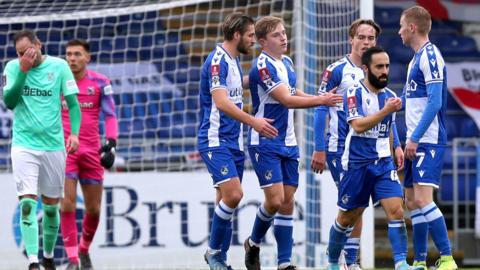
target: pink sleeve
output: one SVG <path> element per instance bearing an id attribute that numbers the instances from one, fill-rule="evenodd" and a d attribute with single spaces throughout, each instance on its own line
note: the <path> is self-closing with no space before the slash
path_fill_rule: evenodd
<path id="1" fill-rule="evenodd" d="M 102 112 L 103 112 L 105 119 L 105 126 L 106 138 L 115 139 L 117 139 L 118 135 L 118 130 L 117 119 L 115 109 L 115 105 L 114 100 L 112 95 L 108 95 L 102 94 L 101 103 Z"/>

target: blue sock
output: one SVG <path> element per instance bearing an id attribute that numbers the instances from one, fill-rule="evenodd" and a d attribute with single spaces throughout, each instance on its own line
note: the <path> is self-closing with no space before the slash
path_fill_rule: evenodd
<path id="1" fill-rule="evenodd" d="M 408 252 L 407 247 L 407 233 L 404 220 L 391 220 L 388 224 L 388 234 L 391 245 L 394 262 L 396 264 L 402 261 L 406 261 L 407 253 Z"/>
<path id="2" fill-rule="evenodd" d="M 329 239 L 327 251 L 328 251 L 328 259 L 329 263 L 336 264 L 338 264 L 338 260 L 341 252 L 345 244 L 346 239 L 347 237 L 346 235 L 349 228 L 348 227 L 344 227 L 337 222 L 337 220 L 336 219 L 330 230 L 330 234 Z"/>
<path id="3" fill-rule="evenodd" d="M 414 257 L 414 261 L 426 261 L 427 251 L 428 233 L 429 233 L 428 229 L 429 227 L 427 221 L 424 216 L 420 209 L 415 209 L 411 211 L 411 216 L 413 231 L 413 237 Z"/>
<path id="4" fill-rule="evenodd" d="M 226 263 L 227 259 L 227 253 L 229 249 L 231 242 L 232 234 L 233 230 L 232 225 L 232 221 L 230 221 L 230 225 L 226 228 L 226 230 L 224 238 L 224 242 L 222 243 L 221 250 L 221 257 Z"/>
<path id="5" fill-rule="evenodd" d="M 421 210 L 425 217 L 428 223 L 429 229 L 433 240 L 438 250 L 442 256 L 450 256 L 451 254 L 450 242 L 449 242 L 447 229 L 444 217 L 442 213 L 435 203 L 431 201 L 431 203 L 421 209 Z"/>
<path id="6" fill-rule="evenodd" d="M 254 224 L 250 238 L 254 243 L 259 244 L 260 244 L 263 238 L 270 227 L 273 219 L 274 218 L 274 214 L 269 214 L 264 207 L 264 203 L 258 208 Z"/>
<path id="7" fill-rule="evenodd" d="M 231 220 L 233 213 L 235 209 L 228 207 L 222 200 L 216 207 L 213 215 L 211 233 L 209 243 L 209 248 L 211 253 L 215 252 L 220 251 L 221 247 L 225 240 L 225 238 L 228 228 L 231 228 Z"/>
<path id="8" fill-rule="evenodd" d="M 278 266 L 285 264 L 290 264 L 293 246 L 293 215 L 286 215 L 276 214 L 274 221 L 274 234 L 277 244 L 277 252 Z"/>
<path id="9" fill-rule="evenodd" d="M 357 262 L 358 250 L 359 250 L 360 238 L 355 238 L 351 237 L 353 238 L 347 238 L 346 243 L 344 247 L 345 255 L 345 259 L 348 266 Z"/>

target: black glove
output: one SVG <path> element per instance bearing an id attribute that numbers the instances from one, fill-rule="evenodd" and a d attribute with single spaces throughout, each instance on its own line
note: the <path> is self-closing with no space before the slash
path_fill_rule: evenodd
<path id="1" fill-rule="evenodd" d="M 106 143 L 101 147 L 99 152 L 100 154 L 101 160 L 101 164 L 104 168 L 109 169 L 113 166 L 115 158 L 115 154 L 116 140 L 112 139 L 107 139 Z"/>

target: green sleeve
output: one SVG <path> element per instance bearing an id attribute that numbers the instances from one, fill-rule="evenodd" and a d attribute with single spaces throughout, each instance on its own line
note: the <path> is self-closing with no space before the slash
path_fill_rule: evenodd
<path id="1" fill-rule="evenodd" d="M 77 94 L 79 91 L 78 87 L 75 80 L 74 76 L 70 68 L 66 62 L 64 62 L 63 65 L 61 86 L 61 90 L 64 96 L 67 96 L 73 94 Z"/>
<path id="2" fill-rule="evenodd" d="M 67 103 L 69 110 L 70 121 L 71 129 L 71 134 L 79 135 L 79 132 L 81 120 L 81 112 L 77 97 L 77 94 L 71 94 L 64 97 Z"/>
<path id="3" fill-rule="evenodd" d="M 27 74 L 23 72 L 19 68 L 16 68 L 12 63 L 10 66 L 8 63 L 4 71 L 3 79 L 4 83 L 3 90 L 3 98 L 4 102 L 9 109 L 13 110 L 18 103 L 21 97 L 22 90 L 24 86 Z"/>

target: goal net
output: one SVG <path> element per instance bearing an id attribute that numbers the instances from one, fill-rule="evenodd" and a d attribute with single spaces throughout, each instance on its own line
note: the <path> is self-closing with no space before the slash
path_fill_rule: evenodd
<path id="1" fill-rule="evenodd" d="M 321 72 L 327 65 L 349 52 L 348 37 L 348 28 L 351 22 L 360 16 L 361 0 L 235 0 L 227 1 L 205 0 L 162 1 L 142 0 L 132 1 L 116 0 L 74 1 L 69 0 L 51 1 L 1 1 L 0 6 L 0 66 L 2 70 L 7 61 L 16 57 L 12 37 L 15 32 L 27 28 L 34 30 L 43 44 L 44 54 L 65 58 L 65 43 L 72 38 L 83 38 L 90 42 L 92 58 L 89 68 L 108 76 L 112 82 L 119 123 L 119 142 L 115 167 L 117 172 L 147 171 L 166 172 L 201 171 L 205 168 L 196 149 L 196 135 L 199 122 L 199 90 L 200 70 L 205 58 L 222 38 L 220 25 L 224 17 L 233 12 L 244 12 L 255 18 L 270 15 L 281 17 L 285 22 L 290 45 L 289 52 L 295 64 L 298 78 L 297 87 L 315 95 Z M 305 250 L 297 260 L 304 266 L 313 267 L 325 264 L 324 246 L 326 238 L 322 237 L 320 227 L 322 212 L 319 180 L 308 170 L 313 146 L 313 110 L 298 110 L 296 114 L 296 130 L 301 149 L 301 163 L 306 175 L 306 225 Z M 0 100 L 0 171 L 11 172 L 10 149 L 12 114 Z M 181 258 L 183 264 L 180 268 L 205 268 L 206 264 L 197 258 Z M 240 57 L 244 74 L 250 69 L 252 60 L 259 52 L 258 46 L 254 54 Z M 132 258 L 128 268 L 150 268 L 151 264 Z M 57 262 L 66 262 L 60 237 L 56 254 Z M 245 90 L 245 111 L 251 111 L 249 91 Z M 5 265 L 8 269 L 9 264 L 0 263 L 0 269 Z M 241 268 L 242 262 L 233 265 Z M 123 265 L 113 265 L 114 269 Z"/>

